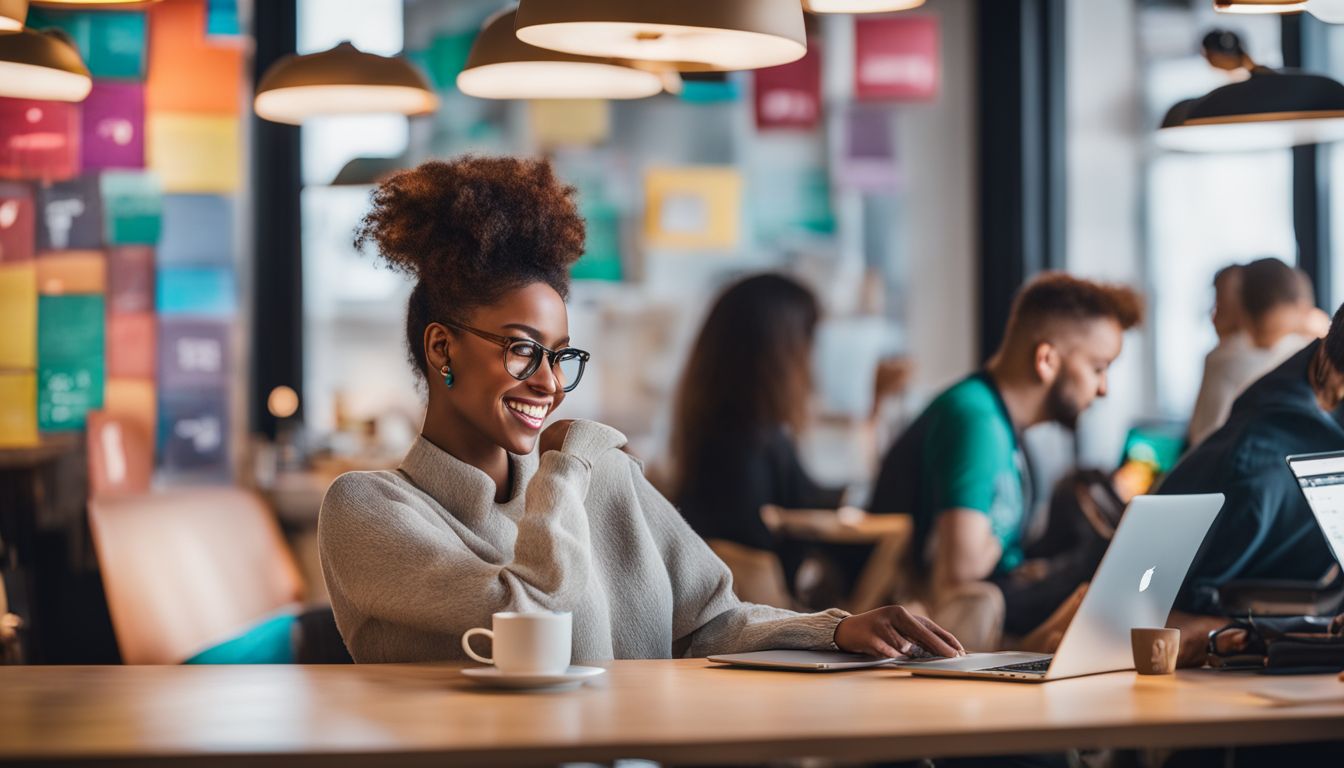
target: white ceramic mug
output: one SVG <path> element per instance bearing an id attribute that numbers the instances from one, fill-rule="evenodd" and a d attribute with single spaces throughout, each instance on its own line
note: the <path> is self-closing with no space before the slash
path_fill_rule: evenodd
<path id="1" fill-rule="evenodd" d="M 469 657 L 481 663 L 494 665 L 504 674 L 529 674 L 550 675 L 563 673 L 571 664 L 572 617 L 569 612 L 537 612 L 533 613 L 501 612 L 492 615 L 492 629 L 472 628 L 462 635 L 462 648 Z M 492 657 L 478 655 L 470 646 L 470 639 L 477 634 L 492 638 Z"/>

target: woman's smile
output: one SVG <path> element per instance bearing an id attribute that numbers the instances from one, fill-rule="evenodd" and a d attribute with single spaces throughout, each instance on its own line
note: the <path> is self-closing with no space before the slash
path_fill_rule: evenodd
<path id="1" fill-rule="evenodd" d="M 541 428 L 546 416 L 550 410 L 551 404 L 545 401 L 532 401 L 511 397 L 505 397 L 502 402 L 514 417 L 530 430 L 537 430 Z"/>

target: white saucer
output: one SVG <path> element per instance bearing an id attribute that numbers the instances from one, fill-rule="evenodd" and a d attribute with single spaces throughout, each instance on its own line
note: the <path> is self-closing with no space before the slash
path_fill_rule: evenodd
<path id="1" fill-rule="evenodd" d="M 565 672 L 557 674 L 504 674 L 497 668 L 492 666 L 462 669 L 462 674 L 475 682 L 488 686 L 513 689 L 550 690 L 558 690 L 576 688 L 588 680 L 599 677 L 606 672 L 605 668 L 571 665 Z"/>

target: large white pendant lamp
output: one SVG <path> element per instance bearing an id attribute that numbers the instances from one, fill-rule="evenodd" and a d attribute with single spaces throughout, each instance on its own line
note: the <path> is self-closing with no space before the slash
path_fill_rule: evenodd
<path id="1" fill-rule="evenodd" d="M 515 32 L 520 40 L 531 45 L 572 54 L 627 60 L 664 62 L 681 71 L 717 71 L 750 69 L 780 65 L 802 58 L 807 51 L 802 7 L 799 0 L 522 0 L 517 12 Z"/>
<path id="2" fill-rule="evenodd" d="M 274 63 L 260 81 L 254 101 L 254 108 L 259 117 L 276 122 L 298 124 L 311 117 L 326 115 L 384 113 L 415 115 L 431 113 L 437 108 L 438 99 L 423 76 L 402 57 L 386 57 L 360 51 L 347 41 L 326 51 L 304 55 L 289 55 Z"/>
<path id="3" fill-rule="evenodd" d="M 804 8 L 812 13 L 854 14 L 894 12 L 912 9 L 924 5 L 925 0 L 803 0 Z"/>
<path id="4" fill-rule="evenodd" d="M 580 56 L 535 47 L 520 41 L 514 33 L 515 10 L 507 10 L 489 18 L 474 42 L 464 69 L 457 75 L 457 87 L 464 93 L 481 98 L 518 99 L 570 98 L 579 99 L 628 99 L 652 96 L 663 90 L 663 80 L 657 73 L 633 67 L 614 60 Z"/>
<path id="5" fill-rule="evenodd" d="M 83 101 L 92 89 L 92 78 L 75 48 L 58 31 L 39 32 L 24 28 L 17 31 L 0 32 L 0 96 L 18 98 L 72 102 Z"/>
<path id="6" fill-rule="evenodd" d="M 23 28 L 27 13 L 28 5 L 28 0 L 0 0 L 0 31 L 17 31 Z"/>

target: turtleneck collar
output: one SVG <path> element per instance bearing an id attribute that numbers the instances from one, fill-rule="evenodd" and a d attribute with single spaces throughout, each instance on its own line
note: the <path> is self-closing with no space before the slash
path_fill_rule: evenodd
<path id="1" fill-rule="evenodd" d="M 416 486 L 431 497 L 450 514 L 468 524 L 478 521 L 490 512 L 498 511 L 515 520 L 522 515 L 525 488 L 537 466 L 536 453 L 524 455 L 509 454 L 512 483 L 509 499 L 501 504 L 494 501 L 496 490 L 494 482 L 485 472 L 450 455 L 420 435 L 416 439 L 398 469 Z"/>

